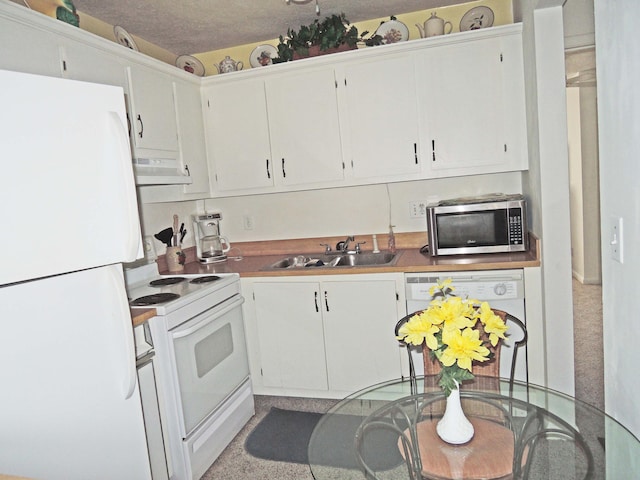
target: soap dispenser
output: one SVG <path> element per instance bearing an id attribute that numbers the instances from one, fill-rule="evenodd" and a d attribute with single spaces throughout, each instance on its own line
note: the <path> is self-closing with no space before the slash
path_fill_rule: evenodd
<path id="1" fill-rule="evenodd" d="M 396 252 L 396 245 L 395 238 L 393 230 L 393 225 L 389 226 L 388 247 L 390 253 L 395 254 Z"/>

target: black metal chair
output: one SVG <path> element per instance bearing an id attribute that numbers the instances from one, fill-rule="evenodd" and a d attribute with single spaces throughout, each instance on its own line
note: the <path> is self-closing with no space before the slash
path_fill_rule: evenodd
<path id="1" fill-rule="evenodd" d="M 489 420 L 481 420 L 481 424 L 477 423 L 477 442 L 472 441 L 468 445 L 454 446 L 433 441 L 435 424 L 440 417 L 434 415 L 434 406 L 445 398 L 443 392 L 431 392 L 408 396 L 388 403 L 368 416 L 360 425 L 355 436 L 356 457 L 367 480 L 377 480 L 406 478 L 412 480 L 455 478 L 491 478 L 524 480 L 530 478 L 565 478 L 565 473 L 557 470 L 565 467 L 573 470 L 573 478 L 586 480 L 595 478 L 593 457 L 588 446 L 578 431 L 567 422 L 548 411 L 522 400 L 505 395 L 474 391 L 462 391 L 463 399 L 481 405 L 486 409 L 494 409 L 502 419 L 500 423 Z M 380 471 L 375 465 L 377 441 L 370 441 L 380 437 L 380 432 L 390 432 L 397 437 L 397 447 L 406 465 Z M 514 409 L 520 412 L 521 416 L 511 414 Z"/>
<path id="2" fill-rule="evenodd" d="M 493 309 L 494 313 L 502 318 L 509 328 L 507 334 L 507 346 L 503 340 L 496 347 L 488 346 L 492 353 L 492 358 L 488 362 L 474 363 L 472 367 L 472 373 L 485 381 L 489 381 L 492 377 L 496 379 L 500 377 L 500 362 L 501 354 L 510 354 L 509 394 L 513 394 L 513 383 L 515 379 L 516 364 L 519 350 L 526 345 L 528 338 L 526 327 L 520 319 L 502 310 Z M 424 375 L 436 375 L 440 373 L 441 368 L 438 362 L 433 359 L 427 346 L 423 343 L 422 348 L 424 371 Z M 406 348 L 409 359 L 409 371 L 412 393 L 417 393 L 415 368 L 413 360 L 412 351 L 415 347 L 402 341 L 400 341 Z M 396 324 L 394 332 L 397 338 L 400 327 L 412 317 L 421 311 L 417 311 L 403 317 Z M 526 381 L 528 382 L 528 375 Z"/>

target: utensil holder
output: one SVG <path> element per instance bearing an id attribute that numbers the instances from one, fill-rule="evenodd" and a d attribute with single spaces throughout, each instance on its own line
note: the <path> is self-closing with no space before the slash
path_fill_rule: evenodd
<path id="1" fill-rule="evenodd" d="M 169 246 L 166 250 L 166 259 L 167 267 L 169 272 L 180 272 L 184 271 L 185 256 L 182 250 L 182 246 Z"/>

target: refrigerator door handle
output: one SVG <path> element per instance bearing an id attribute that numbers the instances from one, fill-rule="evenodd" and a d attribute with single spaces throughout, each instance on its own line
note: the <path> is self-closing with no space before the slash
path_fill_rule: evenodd
<path id="1" fill-rule="evenodd" d="M 139 224 L 137 198 L 135 194 L 135 181 L 133 173 L 123 175 L 123 177 L 125 191 L 134 193 L 127 196 L 129 203 L 129 208 L 127 208 L 128 218 L 126 219 L 129 226 L 129 235 L 126 237 L 130 240 L 126 251 L 135 258 L 140 258 L 143 256 Z M 118 145 L 118 149 L 121 153 L 120 160 L 122 163 L 122 171 L 127 172 L 131 171 L 132 158 L 127 131 L 120 116 L 116 111 L 109 112 L 110 123 L 113 127 L 113 133 Z"/>
<path id="2" fill-rule="evenodd" d="M 134 338 L 132 328 L 131 317 L 128 303 L 122 299 L 127 299 L 127 296 L 124 285 L 124 279 L 120 270 L 118 270 L 118 266 L 112 266 L 109 270 L 111 278 L 118 296 L 113 300 L 118 302 L 119 313 L 123 334 L 123 341 L 124 351 L 123 356 L 124 360 L 123 391 L 124 398 L 128 399 L 134 394 L 137 379 L 136 360 Z"/>

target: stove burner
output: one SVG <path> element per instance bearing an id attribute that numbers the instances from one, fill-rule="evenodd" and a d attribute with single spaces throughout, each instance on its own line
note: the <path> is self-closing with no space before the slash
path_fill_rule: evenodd
<path id="1" fill-rule="evenodd" d="M 185 281 L 185 277 L 164 277 L 166 278 L 162 278 L 154 280 L 149 283 L 150 286 L 165 286 L 172 285 Z"/>
<path id="2" fill-rule="evenodd" d="M 149 306 L 174 300 L 180 297 L 180 295 L 173 293 L 158 293 L 151 295 L 140 297 L 130 302 L 130 306 Z"/>
<path id="3" fill-rule="evenodd" d="M 190 283 L 196 284 L 200 284 L 213 282 L 219 280 L 220 278 L 219 276 L 211 275 L 207 276 L 204 276 L 195 278 L 190 281 Z"/>

